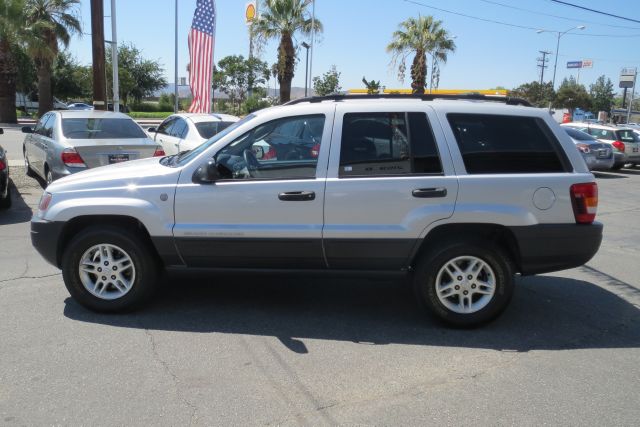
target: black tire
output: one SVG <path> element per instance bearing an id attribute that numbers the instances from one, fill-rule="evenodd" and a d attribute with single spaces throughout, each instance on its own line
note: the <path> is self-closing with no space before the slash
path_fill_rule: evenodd
<path id="1" fill-rule="evenodd" d="M 11 186 L 9 181 L 8 185 L 6 197 L 1 197 L 0 195 L 0 209 L 6 209 L 10 208 L 12 203 L 11 194 Z"/>
<path id="2" fill-rule="evenodd" d="M 133 310 L 149 299 L 155 289 L 158 276 L 158 265 L 153 255 L 153 250 L 138 234 L 134 229 L 112 226 L 89 227 L 77 234 L 65 248 L 62 259 L 62 272 L 65 285 L 72 296 L 77 302 L 91 310 L 99 312 L 121 312 Z M 84 286 L 80 277 L 79 269 L 80 261 L 85 252 L 94 246 L 101 244 L 107 244 L 119 247 L 129 256 L 135 269 L 135 278 L 132 283 L 130 290 L 119 298 L 107 300 L 94 295 Z"/>
<path id="3" fill-rule="evenodd" d="M 611 168 L 611 170 L 617 170 L 615 171 L 622 169 L 622 168 L 624 165 L 624 163 L 620 163 L 618 164 L 614 164 Z"/>
<path id="4" fill-rule="evenodd" d="M 504 250 L 491 242 L 472 240 L 459 240 L 435 244 L 437 248 L 423 254 L 418 261 L 414 276 L 414 287 L 419 303 L 441 320 L 456 327 L 474 327 L 490 321 L 497 317 L 507 306 L 513 294 L 514 282 L 514 271 L 511 260 Z M 447 264 L 455 259 L 462 257 L 473 257 L 479 259 L 488 265 L 493 272 L 495 284 L 494 294 L 488 298 L 486 305 L 474 312 L 464 314 L 456 312 L 444 305 L 440 300 L 437 294 L 437 281 L 439 272 Z M 451 295 L 448 300 L 452 304 L 459 300 L 459 296 Z M 485 298 L 470 291 L 473 299 Z M 472 281 L 464 281 L 469 286 L 477 287 Z M 443 277 L 447 277 L 445 272 Z"/>

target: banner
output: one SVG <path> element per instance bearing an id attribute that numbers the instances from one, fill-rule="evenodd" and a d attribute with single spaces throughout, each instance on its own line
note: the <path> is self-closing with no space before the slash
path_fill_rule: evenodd
<path id="1" fill-rule="evenodd" d="M 215 40 L 215 27 L 216 21 L 215 4 L 214 0 L 197 0 L 197 4 L 188 38 L 189 52 L 190 56 L 189 75 L 189 82 L 193 98 L 192 104 L 189 108 L 189 112 L 198 113 L 211 113 L 211 107 L 212 75 L 213 59 L 213 51 Z"/>

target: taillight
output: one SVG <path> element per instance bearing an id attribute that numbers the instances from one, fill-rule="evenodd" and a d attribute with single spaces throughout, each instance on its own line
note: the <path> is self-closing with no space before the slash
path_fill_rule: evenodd
<path id="1" fill-rule="evenodd" d="M 0 159 L 0 171 L 1 171 L 5 170 L 7 166 L 5 162 L 4 161 Z"/>
<path id="2" fill-rule="evenodd" d="M 317 158 L 319 155 L 320 148 L 320 144 L 315 144 L 311 149 L 311 157 L 313 158 Z"/>
<path id="3" fill-rule="evenodd" d="M 590 153 L 590 149 L 588 145 L 580 143 L 581 144 L 577 144 L 577 147 L 579 151 L 586 154 Z"/>
<path id="4" fill-rule="evenodd" d="M 159 147 L 156 147 L 153 157 L 162 157 L 166 155 L 165 152 L 162 147 L 158 146 Z"/>
<path id="5" fill-rule="evenodd" d="M 615 141 L 611 143 L 617 150 L 621 152 L 625 152 L 625 145 L 623 142 L 619 141 Z"/>
<path id="6" fill-rule="evenodd" d="M 574 184 L 570 187 L 570 191 L 574 215 L 576 222 L 580 224 L 591 224 L 595 219 L 598 202 L 598 194 L 597 183 L 593 182 L 585 183 Z"/>
<path id="7" fill-rule="evenodd" d="M 68 148 L 63 151 L 61 155 L 61 159 L 64 164 L 69 167 L 87 167 L 80 155 L 76 151 L 76 150 L 72 148 Z"/>

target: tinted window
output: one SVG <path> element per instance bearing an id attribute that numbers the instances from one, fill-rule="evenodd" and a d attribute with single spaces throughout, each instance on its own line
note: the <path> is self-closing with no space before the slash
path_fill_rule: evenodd
<path id="1" fill-rule="evenodd" d="M 617 130 L 618 140 L 619 140 L 623 142 L 639 142 L 640 140 L 633 130 L 619 130 L 618 132 Z"/>
<path id="2" fill-rule="evenodd" d="M 171 128 L 176 122 L 177 118 L 173 117 L 174 118 L 169 118 L 165 120 L 165 121 L 161 123 L 157 130 L 157 133 L 165 134 L 169 135 L 171 130 Z"/>
<path id="3" fill-rule="evenodd" d="M 200 122 L 195 124 L 197 130 L 201 137 L 207 139 L 211 138 L 214 135 L 230 126 L 234 122 Z"/>
<path id="4" fill-rule="evenodd" d="M 44 128 L 47 121 L 51 118 L 51 114 L 44 114 L 46 115 L 42 116 L 36 125 L 34 129 L 34 133 L 42 135 L 44 135 Z"/>
<path id="5" fill-rule="evenodd" d="M 558 142 L 541 118 L 495 115 L 463 114 L 448 114 L 447 116 L 463 158 L 467 172 L 473 174 L 510 173 L 530 173 L 561 172 L 565 171 L 561 156 L 558 150 Z"/>
<path id="6" fill-rule="evenodd" d="M 186 121 L 180 118 L 177 118 L 175 124 L 171 127 L 170 131 L 170 135 L 175 137 L 178 138 L 182 138 L 186 135 L 187 129 L 187 125 Z"/>
<path id="7" fill-rule="evenodd" d="M 421 113 L 349 113 L 344 115 L 342 133 L 339 177 L 360 176 L 403 175 L 414 173 L 438 173 L 442 170 L 433 135 L 425 114 Z"/>
<path id="8" fill-rule="evenodd" d="M 587 133 L 580 130 L 566 127 L 563 127 L 567 134 L 574 139 L 582 141 L 592 142 L 595 141 L 595 138 Z"/>
<path id="9" fill-rule="evenodd" d="M 131 119 L 109 119 L 77 118 L 64 118 L 62 121 L 62 131 L 65 137 L 71 139 L 106 139 L 129 138 L 145 138 L 147 137 L 143 130 Z"/>
<path id="10" fill-rule="evenodd" d="M 233 141 L 219 152 L 216 157 L 219 169 L 226 179 L 274 179 L 315 178 L 317 159 L 319 153 L 325 119 L 324 115 L 312 115 L 283 118 L 262 124 Z"/>
<path id="11" fill-rule="evenodd" d="M 52 138 L 53 134 L 53 128 L 55 121 L 55 114 L 50 114 L 46 121 L 45 121 L 41 130 L 41 134 L 49 138 Z"/>

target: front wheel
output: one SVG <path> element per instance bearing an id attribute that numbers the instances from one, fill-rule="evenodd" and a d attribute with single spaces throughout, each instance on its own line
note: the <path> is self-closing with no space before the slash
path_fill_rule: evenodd
<path id="1" fill-rule="evenodd" d="M 495 318 L 506 308 L 513 292 L 513 268 L 510 260 L 505 251 L 491 243 L 470 241 L 459 241 L 445 244 L 423 255 L 418 263 L 414 279 L 414 288 L 420 303 L 425 306 L 435 315 L 445 322 L 455 326 L 466 327 L 478 326 Z"/>
<path id="2" fill-rule="evenodd" d="M 133 230 L 107 226 L 98 228 L 94 227 L 86 229 L 78 234 L 69 244 L 64 252 L 62 260 L 62 271 L 65 285 L 72 296 L 82 305 L 92 310 L 102 312 L 113 312 L 126 311 L 136 308 L 150 296 L 155 288 L 158 268 L 151 249 Z"/>

